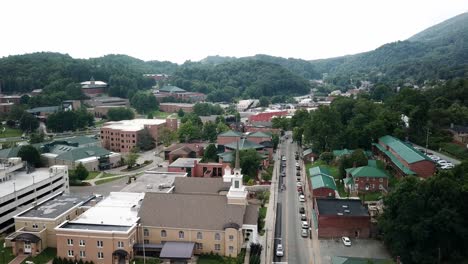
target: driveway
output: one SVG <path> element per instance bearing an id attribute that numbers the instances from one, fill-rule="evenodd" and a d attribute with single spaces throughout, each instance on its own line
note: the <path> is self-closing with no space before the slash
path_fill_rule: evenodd
<path id="1" fill-rule="evenodd" d="M 386 259 L 390 259 L 391 257 L 388 253 L 382 242 L 377 240 L 365 239 L 351 239 L 353 245 L 349 247 L 344 246 L 341 240 L 327 239 L 320 239 L 320 249 L 322 264 L 331 264 L 331 256 L 341 256 L 356 257 L 369 258 Z"/>
<path id="2" fill-rule="evenodd" d="M 459 160 L 453 158 L 446 155 L 430 149 L 427 149 L 427 152 L 433 153 L 435 155 L 440 157 L 440 158 L 450 162 L 454 164 L 455 165 L 457 165 L 461 163 Z M 423 149 L 423 151 L 426 151 L 426 148 L 412 143 L 413 146 Z"/>

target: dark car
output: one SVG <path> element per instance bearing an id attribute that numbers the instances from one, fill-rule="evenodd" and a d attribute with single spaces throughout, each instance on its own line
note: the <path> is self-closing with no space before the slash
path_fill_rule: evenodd
<path id="1" fill-rule="evenodd" d="M 300 207 L 299 212 L 300 214 L 304 214 L 305 212 L 305 208 L 304 207 Z"/>
<path id="2" fill-rule="evenodd" d="M 296 174 L 296 176 L 301 176 L 301 172 L 299 171 L 297 171 Z"/>

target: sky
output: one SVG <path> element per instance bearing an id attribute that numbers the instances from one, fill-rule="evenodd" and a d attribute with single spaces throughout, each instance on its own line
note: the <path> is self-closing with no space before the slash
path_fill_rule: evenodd
<path id="1" fill-rule="evenodd" d="M 189 1 L 175 0 L 135 0 L 131 1 L 109 0 L 1 0 L 0 5 L 0 57 L 43 51 L 66 53 L 75 58 L 99 57 L 108 54 L 124 54 L 145 60 L 167 60 L 178 63 L 188 60 L 196 61 L 212 55 L 243 57 L 258 54 L 306 59 L 328 58 L 372 50 L 386 43 L 405 39 L 429 27 L 468 10 L 468 0 L 310 0 L 306 1 L 246 0 L 227 1 L 223 0 L 193 0 Z"/>

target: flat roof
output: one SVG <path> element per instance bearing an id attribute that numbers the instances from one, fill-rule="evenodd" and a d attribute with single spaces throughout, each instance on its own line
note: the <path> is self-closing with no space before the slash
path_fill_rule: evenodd
<path id="1" fill-rule="evenodd" d="M 145 171 L 143 175 L 137 177 L 137 180 L 131 184 L 125 186 L 121 191 L 124 192 L 157 192 L 166 193 L 170 191 L 174 185 L 175 178 L 185 178 L 188 173 L 167 172 L 151 171 Z"/>
<path id="2" fill-rule="evenodd" d="M 38 205 L 19 214 L 17 217 L 25 217 L 44 218 L 53 219 L 59 216 L 74 207 L 85 203 L 94 197 L 94 195 L 85 196 L 75 195 L 59 195 L 61 196 L 56 196 Z"/>
<path id="3" fill-rule="evenodd" d="M 138 131 L 143 129 L 145 125 L 160 125 L 165 123 L 167 121 L 164 119 L 134 119 L 132 120 L 126 120 L 116 121 L 106 122 L 103 126 L 103 128 L 107 128 L 125 131 Z"/>
<path id="4" fill-rule="evenodd" d="M 320 215 L 340 215 L 345 217 L 348 216 L 369 216 L 369 212 L 362 204 L 361 199 L 339 199 L 321 198 L 317 198 L 316 201 L 318 210 Z"/>
<path id="5" fill-rule="evenodd" d="M 102 224 L 86 224 L 70 222 L 68 222 L 63 225 L 59 227 L 61 228 L 68 229 L 82 230 L 86 230 L 107 231 L 120 231 L 124 232 L 128 230 L 131 226 L 108 225 Z"/>
<path id="6" fill-rule="evenodd" d="M 196 104 L 186 103 L 160 103 L 160 106 L 165 106 L 163 105 L 172 106 L 188 107 L 192 107 Z"/>
<path id="7" fill-rule="evenodd" d="M 0 183 L 0 197 L 2 197 L 14 193 L 14 190 L 19 191 L 23 189 L 33 185 L 33 183 L 37 183 L 44 180 L 49 178 L 49 168 L 37 168 L 31 173 L 27 174 L 26 170 L 17 171 L 10 173 L 11 179 Z M 0 173 L 4 165 L 5 164 L 0 164 Z"/>
<path id="8" fill-rule="evenodd" d="M 169 167 L 176 167 L 185 168 L 189 167 L 193 168 L 195 165 L 194 166 L 194 161 L 197 161 L 198 164 L 201 160 L 201 158 L 179 158 L 169 165 Z"/>
<path id="9" fill-rule="evenodd" d="M 112 192 L 95 206 L 89 209 L 69 224 L 103 225 L 104 226 L 131 226 L 137 222 L 138 218 L 137 214 L 141 203 L 145 195 L 144 193 L 118 192 Z"/>

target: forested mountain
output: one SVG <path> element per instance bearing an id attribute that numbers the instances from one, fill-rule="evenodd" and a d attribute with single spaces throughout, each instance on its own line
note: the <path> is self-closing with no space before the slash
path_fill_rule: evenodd
<path id="1" fill-rule="evenodd" d="M 278 64 L 266 62 L 258 60 L 244 59 L 239 59 L 215 65 L 215 64 L 196 62 L 186 62 L 176 71 L 171 79 L 171 83 L 185 89 L 192 91 L 199 91 L 207 94 L 209 100 L 216 101 L 230 101 L 234 98 L 241 97 L 249 97 L 258 98 L 262 96 L 293 95 L 306 94 L 309 90 L 309 84 L 305 79 L 292 73 Z"/>
<path id="2" fill-rule="evenodd" d="M 317 71 L 328 74 L 328 81 L 341 87 L 352 86 L 351 80 L 367 79 L 376 82 L 383 82 L 395 84 L 402 84 L 406 82 L 421 84 L 426 80 L 445 79 L 467 76 L 468 68 L 468 13 L 464 13 L 441 23 L 419 33 L 405 41 L 400 41 L 383 45 L 375 50 L 359 54 L 328 59 L 310 61 Z"/>

